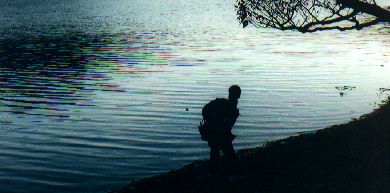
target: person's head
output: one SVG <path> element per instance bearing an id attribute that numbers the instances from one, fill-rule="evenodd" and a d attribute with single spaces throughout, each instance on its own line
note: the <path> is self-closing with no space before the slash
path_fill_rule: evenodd
<path id="1" fill-rule="evenodd" d="M 233 101 L 237 101 L 240 97 L 241 93 L 241 90 L 239 86 L 237 85 L 232 85 L 229 89 L 229 100 Z"/>

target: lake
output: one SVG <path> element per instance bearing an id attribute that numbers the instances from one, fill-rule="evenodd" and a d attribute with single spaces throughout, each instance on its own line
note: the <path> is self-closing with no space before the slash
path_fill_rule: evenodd
<path id="1" fill-rule="evenodd" d="M 267 29 L 258 29 L 252 26 L 243 29 L 236 19 L 234 1 L 222 0 L 174 0 L 170 1 L 154 0 L 109 1 L 99 0 L 32 0 L 0 0 L 0 124 L 0 192 L 100 192 L 121 187 L 132 180 L 157 174 L 208 157 L 208 146 L 200 137 L 197 130 L 201 116 L 201 109 L 209 101 L 217 97 L 227 97 L 227 90 L 231 84 L 239 84 L 243 90 L 238 106 L 241 113 L 232 132 L 238 136 L 234 142 L 235 150 L 259 146 L 265 142 L 319 129 L 335 124 L 345 123 L 377 108 L 379 103 L 388 96 L 390 85 L 390 28 L 379 25 L 359 31 L 330 31 L 304 34 L 296 32 Z"/>

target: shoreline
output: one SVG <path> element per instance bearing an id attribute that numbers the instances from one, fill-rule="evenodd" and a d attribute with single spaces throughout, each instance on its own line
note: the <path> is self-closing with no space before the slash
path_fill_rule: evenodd
<path id="1" fill-rule="evenodd" d="M 237 158 L 237 166 L 235 174 L 230 177 L 225 169 L 226 164 L 222 158 L 218 178 L 211 178 L 208 173 L 208 160 L 198 160 L 179 169 L 174 169 L 158 175 L 134 181 L 118 190 L 110 191 L 112 193 L 131 193 L 136 192 L 171 193 L 178 192 L 182 193 L 221 192 L 241 193 L 248 192 L 270 192 L 274 193 L 303 192 L 317 193 L 324 192 L 379 193 L 390 192 L 390 102 L 389 100 L 370 113 L 364 115 L 347 123 L 335 125 L 318 130 L 266 143 L 259 147 L 243 149 L 236 152 Z"/>

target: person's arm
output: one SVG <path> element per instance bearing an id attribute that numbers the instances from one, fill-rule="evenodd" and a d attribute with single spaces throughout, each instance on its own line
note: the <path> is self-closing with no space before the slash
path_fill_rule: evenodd
<path id="1" fill-rule="evenodd" d="M 209 110 L 208 112 L 209 104 L 207 104 L 203 107 L 202 112 L 203 119 L 208 120 L 210 115 L 209 116 L 209 112 L 208 114 Z"/>
<path id="2" fill-rule="evenodd" d="M 226 123 L 227 129 L 228 127 L 231 131 L 231 129 L 234 125 L 239 115 L 239 110 L 236 108 L 234 108 L 227 119 L 225 123 Z"/>

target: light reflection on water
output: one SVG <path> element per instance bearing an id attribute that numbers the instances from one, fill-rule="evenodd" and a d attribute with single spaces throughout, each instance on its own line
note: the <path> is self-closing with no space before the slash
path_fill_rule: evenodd
<path id="1" fill-rule="evenodd" d="M 207 145 L 200 140 L 196 128 L 201 118 L 200 113 L 202 106 L 215 97 L 226 97 L 229 84 L 240 84 L 243 90 L 239 105 L 241 115 L 233 131 L 238 135 L 235 145 L 238 149 L 257 146 L 267 141 L 344 122 L 372 110 L 388 91 L 380 88 L 390 88 L 389 31 L 370 29 L 357 32 L 325 32 L 310 34 L 251 29 L 242 30 L 235 25 L 229 25 L 222 20 L 212 21 L 194 21 L 194 26 L 186 26 L 179 21 L 180 30 L 172 30 L 172 26 L 143 26 L 149 30 L 131 29 L 108 32 L 74 32 L 64 33 L 60 36 L 30 36 L 3 43 L 0 47 L 0 112 L 0 185 L 0 189 L 9 192 L 78 192 L 103 190 L 118 187 L 133 179 L 151 175 L 181 166 L 194 160 L 207 157 Z M 221 5 L 222 1 L 211 4 L 224 10 L 220 14 L 225 16 L 234 12 L 231 7 Z M 163 14 L 171 19 L 173 11 L 178 15 L 185 13 L 177 8 Z M 196 9 L 206 2 L 199 2 L 194 8 L 178 3 L 185 9 Z M 210 28 L 218 23 L 222 28 Z M 233 15 L 228 22 L 236 22 Z M 158 25 L 157 21 L 150 21 L 154 25 Z M 156 17 L 159 22 L 164 20 Z"/>

